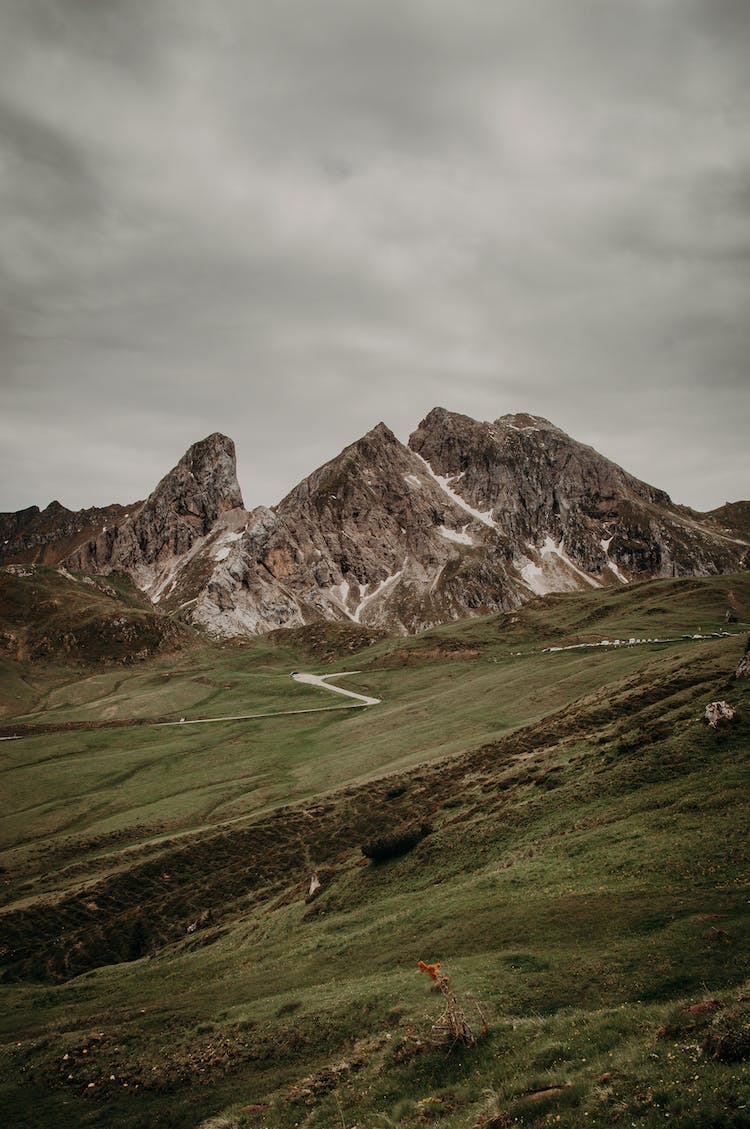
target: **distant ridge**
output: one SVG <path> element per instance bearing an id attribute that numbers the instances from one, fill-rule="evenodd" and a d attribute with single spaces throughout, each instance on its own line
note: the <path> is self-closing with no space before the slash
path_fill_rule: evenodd
<path id="1" fill-rule="evenodd" d="M 218 432 L 193 445 L 144 503 L 71 512 L 58 504 L 0 515 L 0 564 L 37 562 L 97 573 L 125 570 L 152 602 L 221 636 L 252 634 L 323 621 L 351 622 L 379 630 L 413 633 L 452 619 L 510 609 L 538 595 L 668 576 L 708 575 L 747 569 L 750 564 L 750 503 L 737 501 L 705 515 L 674 504 L 665 492 L 639 480 L 541 417 L 522 412 L 484 423 L 437 406 L 424 418 L 404 446 L 382 422 L 300 482 L 277 506 L 245 510 L 237 481 L 234 443 Z"/>

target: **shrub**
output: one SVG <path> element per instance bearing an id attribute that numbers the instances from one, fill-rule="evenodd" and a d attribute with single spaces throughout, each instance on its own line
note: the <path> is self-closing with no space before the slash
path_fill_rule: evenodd
<path id="1" fill-rule="evenodd" d="M 376 838 L 362 845 L 361 849 L 364 856 L 376 863 L 383 862 L 407 853 L 416 847 L 432 830 L 431 826 L 425 822 L 420 825 L 413 825 L 400 828 Z"/>
<path id="2" fill-rule="evenodd" d="M 750 1058 L 750 1009 L 738 1009 L 738 1011 L 726 1012 L 716 1017 L 701 1047 L 704 1056 L 724 1063 L 747 1062 Z"/>
<path id="3" fill-rule="evenodd" d="M 427 963 L 420 960 L 417 967 L 433 981 L 443 996 L 444 1004 L 444 1011 L 432 1028 L 433 1041 L 440 1046 L 446 1046 L 450 1051 L 457 1046 L 472 1046 L 476 1039 L 468 1023 L 464 1010 L 459 1004 L 450 983 L 449 976 L 442 971 L 442 962 Z"/>

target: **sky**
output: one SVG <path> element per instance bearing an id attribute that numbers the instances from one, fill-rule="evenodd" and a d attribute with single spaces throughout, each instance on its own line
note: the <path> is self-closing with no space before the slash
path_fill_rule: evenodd
<path id="1" fill-rule="evenodd" d="M 0 511 L 58 500 L 71 509 L 145 497 L 191 443 L 218 429 L 234 438 L 245 505 L 274 504 L 299 480 L 383 419 L 403 441 L 434 405 L 488 420 L 516 410 L 540 414 L 684 503 L 705 510 L 750 495 L 750 129 L 750 4 L 742 0 L 321 0 L 6 0 L 0 14 Z"/>

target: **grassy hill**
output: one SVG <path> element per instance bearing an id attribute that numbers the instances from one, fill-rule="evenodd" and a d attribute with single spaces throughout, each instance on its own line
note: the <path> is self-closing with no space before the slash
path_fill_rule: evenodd
<path id="1" fill-rule="evenodd" d="M 185 628 L 155 611 L 124 573 L 114 573 L 106 578 L 33 565 L 13 565 L 0 570 L 0 688 L 2 692 L 2 715 L 11 711 L 19 692 L 8 692 L 4 680 L 14 676 L 16 663 L 38 663 L 41 659 L 83 664 L 101 663 L 106 664 L 139 662 L 165 652 L 173 652 L 187 645 L 190 634 Z"/>
<path id="2" fill-rule="evenodd" d="M 138 665 L 71 667 L 69 660 L 6 662 L 4 732 L 49 728 L 2 745 L 4 905 L 1 919 L 3 1099 L 13 1126 L 335 1127 L 374 1126 L 636 1125 L 741 1126 L 750 1124 L 750 915 L 747 778 L 750 686 L 730 678 L 744 648 L 750 610 L 749 576 L 659 582 L 536 600 L 513 614 L 446 626 L 409 639 L 364 638 L 365 648 L 353 655 L 352 633 L 314 629 L 242 644 L 194 645 Z M 416 963 L 441 961 L 478 1041 L 449 1051 L 433 1041 L 443 999 Z M 363 711 L 288 678 L 293 668 L 355 671 L 345 684 L 384 699 Z M 375 865 L 361 846 L 423 826 L 432 829 L 410 850 Z M 706 702 L 724 697 L 738 709 L 734 726 L 714 733 L 701 722 Z M 254 713 L 278 716 L 189 726 L 178 721 Z M 317 898 L 306 897 L 312 872 L 323 882 Z M 140 725 L 93 728 L 135 718 Z"/>

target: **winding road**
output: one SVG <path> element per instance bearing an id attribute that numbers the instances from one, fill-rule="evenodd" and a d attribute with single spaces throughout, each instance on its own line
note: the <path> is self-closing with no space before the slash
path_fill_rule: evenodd
<path id="1" fill-rule="evenodd" d="M 357 700 L 363 705 L 373 705 L 380 704 L 382 700 L 353 692 L 337 685 L 329 685 L 328 680 L 361 673 L 358 670 L 320 676 L 308 673 L 293 672 L 291 676 L 297 682 L 316 686 Z"/>
<path id="2" fill-rule="evenodd" d="M 319 687 L 354 700 L 348 704 L 294 709 L 205 718 L 162 721 L 146 719 L 123 719 L 108 721 L 77 722 L 46 725 L 42 724 L 30 726 L 28 731 L 0 736 L 0 740 L 17 740 L 25 737 L 63 731 L 84 730 L 125 727 L 132 725 L 140 727 L 159 727 L 216 724 L 238 721 L 253 720 L 359 708 L 380 704 L 382 700 L 348 690 L 328 683 L 328 679 L 361 673 L 357 671 L 343 672 L 322 676 L 294 671 L 290 676 L 297 682 Z"/>
<path id="3" fill-rule="evenodd" d="M 328 679 L 359 673 L 358 671 L 344 672 L 321 676 L 297 671 L 291 673 L 292 679 L 301 683 L 316 686 L 356 700 L 348 705 L 287 710 L 222 717 L 195 719 L 154 723 L 160 725 L 190 725 L 219 723 L 228 721 L 251 720 L 281 716 L 287 716 L 317 712 L 328 712 L 339 709 L 355 708 L 379 704 L 382 700 L 354 692 L 335 685 L 328 685 Z"/>

